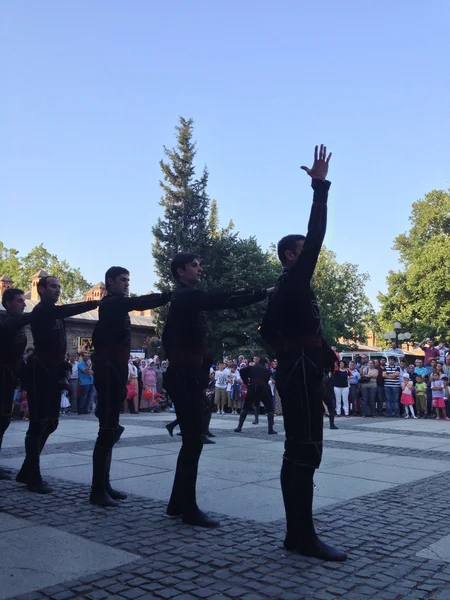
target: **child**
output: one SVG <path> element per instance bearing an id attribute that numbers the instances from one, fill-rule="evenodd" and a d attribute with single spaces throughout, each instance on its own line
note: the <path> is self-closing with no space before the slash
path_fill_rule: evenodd
<path id="1" fill-rule="evenodd" d="M 447 416 L 446 412 L 444 396 L 444 387 L 443 382 L 439 379 L 439 375 L 436 371 L 432 376 L 431 386 L 433 407 L 435 408 L 436 412 L 436 420 L 440 420 L 440 416 L 439 409 L 442 409 L 443 418 L 448 421 L 450 421 L 450 417 Z"/>
<path id="2" fill-rule="evenodd" d="M 444 387 L 444 399 L 445 401 L 447 414 L 449 414 L 450 410 L 450 390 L 449 379 L 447 375 L 440 377 Z"/>
<path id="3" fill-rule="evenodd" d="M 230 406 L 232 410 L 232 415 L 237 415 L 237 405 L 240 398 L 240 386 L 242 382 L 237 371 L 237 367 L 234 363 L 231 367 L 231 371 L 228 375 L 228 383 L 230 398 Z"/>
<path id="4" fill-rule="evenodd" d="M 227 402 L 227 387 L 228 373 L 224 372 L 225 366 L 223 362 L 218 363 L 218 369 L 215 373 L 215 403 L 217 406 L 217 414 L 224 414 L 223 409 Z"/>
<path id="5" fill-rule="evenodd" d="M 60 414 L 61 416 L 65 416 L 67 412 L 67 410 L 70 406 L 70 402 L 68 396 L 68 391 L 64 389 L 61 393 L 60 410 L 61 408 Z"/>
<path id="6" fill-rule="evenodd" d="M 413 388 L 413 384 L 411 380 L 408 372 L 404 372 L 402 376 L 403 381 L 401 386 L 402 388 L 402 393 L 400 403 L 404 406 L 405 412 L 405 419 L 409 419 L 408 408 L 411 413 L 412 419 L 417 419 L 414 412 L 414 399 L 412 393 Z"/>
<path id="7" fill-rule="evenodd" d="M 416 396 L 416 411 L 420 418 L 424 418 L 426 414 L 427 407 L 426 396 L 426 390 L 427 386 L 423 379 L 422 375 L 416 374 L 416 382 L 415 386 Z"/>

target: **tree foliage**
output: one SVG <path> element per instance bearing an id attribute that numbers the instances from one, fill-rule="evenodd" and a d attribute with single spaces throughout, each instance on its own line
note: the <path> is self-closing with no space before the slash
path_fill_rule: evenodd
<path id="1" fill-rule="evenodd" d="M 349 262 L 339 263 L 336 258 L 336 254 L 324 246 L 320 253 L 313 279 L 313 285 L 321 311 L 323 328 L 323 334 L 329 343 L 334 343 L 341 337 L 347 340 L 365 341 L 368 329 L 373 325 L 375 314 L 372 306 L 365 293 L 365 285 L 369 278 L 368 273 L 358 273 L 358 265 Z"/>
<path id="2" fill-rule="evenodd" d="M 400 320 L 402 328 L 410 331 L 414 340 L 419 341 L 428 336 L 450 337 L 450 279 L 449 275 L 450 255 L 450 191 L 434 190 L 413 204 L 410 217 L 411 227 L 408 233 L 401 234 L 394 240 L 394 248 L 399 252 L 403 270 L 396 272 L 390 271 L 387 279 L 388 289 L 386 294 L 380 293 L 378 297 L 381 307 L 379 317 L 380 323 L 385 331 L 392 329 L 393 320 Z"/>
<path id="3" fill-rule="evenodd" d="M 85 292 L 92 286 L 82 275 L 81 271 L 77 268 L 72 268 L 66 260 L 61 260 L 55 255 L 47 251 L 43 244 L 35 247 L 26 255 L 21 257 L 16 249 L 6 249 L 4 244 L 0 242 L 0 275 L 7 275 L 14 281 L 14 286 L 22 289 L 26 291 L 30 288 L 32 276 L 39 271 L 43 270 L 59 279 L 62 287 L 61 300 L 64 302 L 70 302 L 82 299 Z"/>

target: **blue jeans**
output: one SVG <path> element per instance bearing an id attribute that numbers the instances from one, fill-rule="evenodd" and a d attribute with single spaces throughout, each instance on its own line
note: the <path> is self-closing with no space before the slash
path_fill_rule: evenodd
<path id="1" fill-rule="evenodd" d="M 80 394 L 78 406 L 78 412 L 80 413 L 87 412 L 90 404 L 92 400 L 94 391 L 94 384 L 88 384 L 86 385 L 80 385 Z"/>
<path id="2" fill-rule="evenodd" d="M 394 412 L 395 416 L 399 417 L 399 386 L 385 386 L 384 390 L 386 397 L 386 415 L 389 416 Z"/>

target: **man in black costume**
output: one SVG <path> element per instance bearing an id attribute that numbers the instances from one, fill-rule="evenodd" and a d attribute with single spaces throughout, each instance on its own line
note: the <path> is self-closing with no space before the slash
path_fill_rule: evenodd
<path id="1" fill-rule="evenodd" d="M 269 384 L 270 376 L 270 371 L 266 367 L 266 359 L 263 358 L 252 366 L 247 367 L 240 370 L 240 377 L 247 388 L 247 395 L 239 417 L 239 422 L 238 427 L 233 431 L 240 433 L 249 411 L 253 405 L 255 417 L 253 424 L 258 424 L 260 402 L 263 402 L 267 414 L 268 424 L 268 434 L 277 434 L 278 432 L 273 429 L 274 421 L 274 411 L 272 395 Z"/>
<path id="2" fill-rule="evenodd" d="M 90 503 L 102 506 L 118 507 L 117 500 L 125 499 L 128 495 L 112 488 L 110 484 L 110 470 L 113 447 L 125 429 L 119 424 L 120 412 L 127 394 L 126 386 L 128 379 L 128 362 L 130 358 L 131 340 L 131 325 L 129 311 L 153 309 L 166 304 L 170 298 L 170 294 L 152 294 L 135 297 L 128 297 L 130 279 L 128 270 L 122 267 L 112 267 L 105 273 L 105 282 L 107 294 L 101 301 L 99 308 L 99 319 L 95 327 L 93 335 L 94 353 L 92 357 L 94 369 L 94 383 L 97 393 L 97 404 L 96 415 L 99 420 L 99 431 L 93 454 L 93 474 Z"/>
<path id="3" fill-rule="evenodd" d="M 1 448 L 4 434 L 10 425 L 13 397 L 23 365 L 23 357 L 27 341 L 24 327 L 31 321 L 31 314 L 24 315 L 25 303 L 24 292 L 16 288 L 9 288 L 3 293 L 2 303 L 7 313 L 0 319 L 0 450 Z M 0 468 L 0 479 L 11 479 L 10 472 Z"/>
<path id="4" fill-rule="evenodd" d="M 281 483 L 287 523 L 287 533 L 284 545 L 286 549 L 326 560 L 341 561 L 347 558 L 346 554 L 324 543 L 315 532 L 312 513 L 313 499 L 314 473 L 321 463 L 323 440 L 323 392 L 322 381 L 324 368 L 333 369 L 336 356 L 323 340 L 320 313 L 314 293 L 311 287 L 311 281 L 326 232 L 327 200 L 330 183 L 326 179 L 331 154 L 326 157 L 326 147 L 315 148 L 313 168 L 301 167 L 311 176 L 314 195 L 307 235 L 290 235 L 282 238 L 278 244 L 278 256 L 284 268 L 268 307 L 261 330 L 262 337 L 273 346 L 278 360 L 276 384 L 282 403 L 284 423 L 286 433 L 285 448 L 281 473 Z"/>
<path id="5" fill-rule="evenodd" d="M 203 311 L 239 308 L 261 301 L 267 297 L 268 290 L 236 292 L 226 292 L 208 293 L 194 288 L 201 282 L 202 270 L 199 255 L 187 252 L 176 255 L 171 264 L 171 272 L 178 285 L 173 293 L 167 321 L 163 333 L 162 340 L 170 364 L 164 376 L 164 386 L 174 403 L 182 437 L 182 446 L 179 454 L 173 488 L 167 511 L 168 516 L 181 516 L 184 523 L 205 527 L 216 527 L 220 525 L 198 508 L 196 500 L 196 485 L 199 460 L 203 445 L 205 402 L 205 393 L 209 380 L 209 370 L 213 361 L 205 349 L 206 325 Z"/>
<path id="6" fill-rule="evenodd" d="M 34 354 L 27 359 L 25 376 L 29 413 L 29 426 L 25 439 L 26 458 L 16 478 L 17 482 L 26 484 L 29 490 L 37 493 L 46 494 L 53 490 L 42 480 L 40 470 L 40 455 L 48 438 L 58 428 L 61 397 L 61 380 L 64 375 L 64 365 L 67 343 L 64 319 L 94 309 L 98 306 L 97 300 L 57 306 L 61 291 L 61 286 L 57 277 L 47 276 L 39 279 L 37 288 L 40 300 L 31 313 L 31 328 L 34 340 Z"/>

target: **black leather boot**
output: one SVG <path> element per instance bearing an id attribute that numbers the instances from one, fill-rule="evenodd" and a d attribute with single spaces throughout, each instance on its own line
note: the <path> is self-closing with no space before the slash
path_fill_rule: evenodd
<path id="1" fill-rule="evenodd" d="M 286 514 L 287 530 L 284 546 L 287 550 L 296 552 L 302 555 L 314 557 L 327 561 L 345 561 L 347 557 L 346 553 L 330 546 L 321 540 L 315 531 L 312 514 L 313 496 L 313 481 L 314 469 L 297 465 L 291 461 L 284 458 L 281 473 L 281 484 Z"/>
<path id="2" fill-rule="evenodd" d="M 170 423 L 168 423 L 165 427 L 167 430 L 170 436 L 173 437 L 173 432 L 175 428 L 178 424 L 178 420 L 176 419 Z"/>
<path id="3" fill-rule="evenodd" d="M 335 425 L 335 415 L 334 413 L 330 413 L 329 416 L 330 429 L 332 430 L 336 430 L 340 429 Z"/>
<path id="4" fill-rule="evenodd" d="M 259 423 L 259 406 L 255 406 L 254 409 L 254 422 L 253 420 L 252 424 L 255 425 Z"/>
<path id="5" fill-rule="evenodd" d="M 242 409 L 239 417 L 239 421 L 238 426 L 234 431 L 235 432 L 241 432 L 242 428 L 243 425 L 247 416 L 248 412 L 243 409 Z"/>
<path id="6" fill-rule="evenodd" d="M 106 463 L 105 483 L 105 487 L 106 491 L 113 500 L 123 500 L 128 498 L 127 494 L 123 492 L 116 490 L 111 487 L 110 480 L 110 471 L 112 456 L 112 449 L 107 456 Z"/>
<path id="7" fill-rule="evenodd" d="M 94 449 L 93 458 L 93 475 L 91 491 L 89 501 L 92 504 L 105 507 L 115 507 L 119 506 L 118 502 L 111 497 L 106 489 L 106 478 L 108 459 L 110 462 L 111 450 L 100 446 L 96 445 Z"/>
<path id="8" fill-rule="evenodd" d="M 274 421 L 274 412 L 270 412 L 267 414 L 268 422 L 268 434 L 277 434 L 278 432 L 273 429 Z"/>

